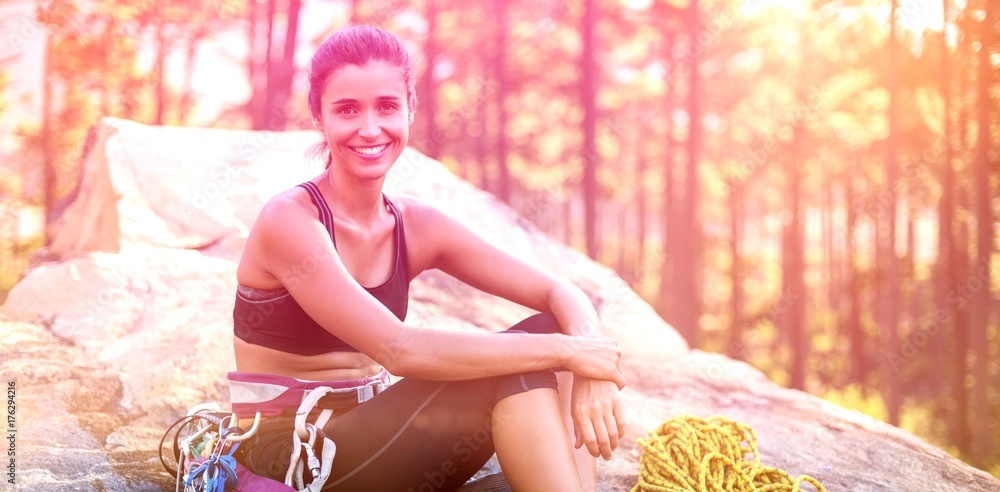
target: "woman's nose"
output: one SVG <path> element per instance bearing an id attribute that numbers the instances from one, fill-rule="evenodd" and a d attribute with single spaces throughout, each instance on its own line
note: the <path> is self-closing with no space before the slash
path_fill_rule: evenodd
<path id="1" fill-rule="evenodd" d="M 368 139 L 372 139 L 378 136 L 381 132 L 376 115 L 372 112 L 367 112 L 362 116 L 361 126 L 358 132 L 359 136 Z"/>

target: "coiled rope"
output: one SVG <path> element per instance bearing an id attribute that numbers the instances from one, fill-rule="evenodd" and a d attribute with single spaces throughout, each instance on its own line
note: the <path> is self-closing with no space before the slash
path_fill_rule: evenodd
<path id="1" fill-rule="evenodd" d="M 704 419 L 690 416 L 679 416 L 664 422 L 647 438 L 638 439 L 643 450 L 640 459 L 640 475 L 638 484 L 632 488 L 632 492 L 711 492 L 722 491 L 745 492 L 799 492 L 803 483 L 808 482 L 821 492 L 826 490 L 815 478 L 803 476 L 793 479 L 785 471 L 761 464 L 757 449 L 757 436 L 750 426 L 719 416 Z"/>

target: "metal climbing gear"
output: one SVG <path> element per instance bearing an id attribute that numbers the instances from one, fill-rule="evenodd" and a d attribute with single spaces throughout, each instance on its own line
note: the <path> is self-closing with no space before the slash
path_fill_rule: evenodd
<path id="1" fill-rule="evenodd" d="M 227 426 L 227 422 L 232 423 L 234 419 L 221 413 L 218 404 L 201 404 L 193 408 L 183 417 L 170 426 L 160 443 L 160 459 L 165 469 L 175 475 L 175 490 L 189 492 L 220 492 L 237 490 L 238 483 L 237 464 L 233 454 L 237 451 L 240 441 L 251 433 L 235 426 Z M 178 429 L 173 441 L 174 455 L 177 460 L 176 469 L 172 469 L 163 459 L 162 450 L 164 442 L 175 428 Z"/>
<path id="2" fill-rule="evenodd" d="M 329 478 L 337 446 L 321 431 L 336 410 L 351 407 L 370 399 L 388 387 L 389 374 L 384 370 L 377 376 L 356 380 L 316 382 L 265 374 L 234 372 L 228 374 L 233 412 L 223 413 L 217 404 L 203 404 L 195 407 L 170 427 L 161 442 L 161 462 L 166 470 L 176 476 L 176 490 L 187 492 L 211 492 L 240 491 L 241 475 L 248 486 L 267 481 L 268 490 L 290 490 L 319 492 Z M 254 453 L 256 443 L 266 442 L 271 436 L 259 436 L 263 421 L 267 419 L 269 430 L 280 426 L 270 426 L 272 417 L 278 425 L 290 409 L 295 409 L 294 422 L 290 436 L 278 439 L 291 439 L 291 449 L 283 458 L 289 458 L 287 470 L 284 474 L 284 484 L 256 475 L 242 465 L 249 454 Z M 163 444 L 176 427 L 173 443 L 176 470 L 163 460 Z M 238 424 L 253 419 L 248 430 L 244 431 Z M 268 465 L 273 465 L 280 456 L 272 453 Z"/>

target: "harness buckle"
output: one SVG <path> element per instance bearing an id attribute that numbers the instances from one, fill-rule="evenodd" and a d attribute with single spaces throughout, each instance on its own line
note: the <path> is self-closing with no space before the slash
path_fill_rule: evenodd
<path id="1" fill-rule="evenodd" d="M 357 387 L 358 399 L 357 403 L 362 403 L 371 399 L 376 395 L 384 391 L 388 387 L 384 381 L 374 381 L 364 386 Z"/>

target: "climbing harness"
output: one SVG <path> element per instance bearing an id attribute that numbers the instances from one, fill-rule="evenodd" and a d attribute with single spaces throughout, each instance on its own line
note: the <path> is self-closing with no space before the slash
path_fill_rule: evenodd
<path id="1" fill-rule="evenodd" d="M 217 492 L 251 490 L 319 492 L 329 478 L 337 446 L 321 430 L 337 410 L 352 407 L 373 397 L 388 386 L 388 373 L 383 370 L 379 375 L 365 379 L 328 382 L 316 382 L 265 374 L 234 372 L 228 374 L 233 411 L 227 415 L 215 404 L 200 404 L 170 426 L 160 443 L 160 461 L 168 472 L 176 476 L 176 492 Z M 174 430 L 173 448 L 176 467 L 170 466 L 163 458 L 163 445 Z M 268 475 L 283 478 L 284 483 L 257 475 L 247 467 L 257 472 L 266 471 Z M 242 422 L 250 422 L 249 430 L 245 430 L 238 425 Z M 287 463 L 287 469 L 275 470 L 282 463 Z"/>
<path id="2" fill-rule="evenodd" d="M 711 492 L 722 491 L 745 492 L 799 492 L 803 483 L 808 482 L 820 492 L 826 492 L 820 482 L 808 475 L 792 479 L 785 471 L 761 464 L 757 448 L 757 436 L 750 426 L 719 416 L 704 419 L 690 416 L 679 416 L 664 422 L 647 438 L 639 438 L 639 444 L 643 449 L 640 459 L 640 474 L 638 484 L 631 488 L 632 492 Z"/>

